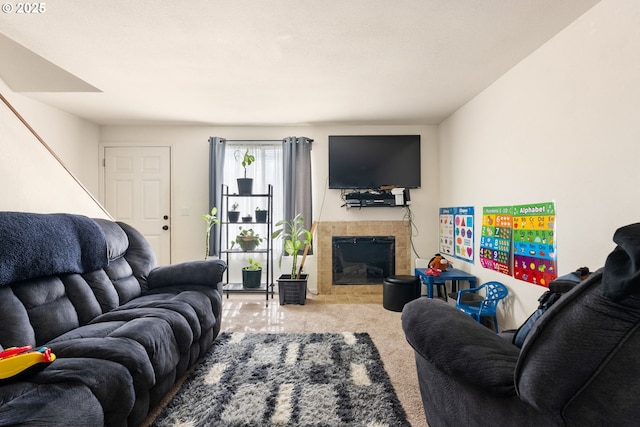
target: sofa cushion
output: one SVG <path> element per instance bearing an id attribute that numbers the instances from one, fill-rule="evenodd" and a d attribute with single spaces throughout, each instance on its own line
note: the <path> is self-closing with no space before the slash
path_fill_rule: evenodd
<path id="1" fill-rule="evenodd" d="M 59 358 L 44 369 L 33 373 L 28 382 L 24 381 L 5 382 L 0 397 L 0 417 L 3 425 L 17 424 L 22 425 L 58 425 L 97 426 L 101 425 L 114 426 L 124 425 L 135 398 L 131 377 L 125 367 L 119 364 L 105 360 L 76 358 L 68 359 Z M 81 410 L 72 411 L 73 407 Z"/>
<path id="2" fill-rule="evenodd" d="M 114 288 L 118 296 L 118 305 L 123 304 L 140 295 L 142 291 L 142 287 L 137 279 L 134 275 L 131 267 L 125 258 L 123 257 L 110 261 L 109 265 L 104 270 L 111 281 Z"/>
<path id="3" fill-rule="evenodd" d="M 14 293 L 12 288 L 7 286 L 0 286 L 0 311 L 1 315 L 0 328 L 0 350 L 10 347 L 16 347 L 24 345 L 30 345 L 35 346 L 36 342 L 34 329 L 30 322 L 27 310 L 20 300 Z"/>
<path id="4" fill-rule="evenodd" d="M 612 300 L 618 302 L 631 295 L 640 296 L 640 223 L 635 223 L 617 229 L 614 234 L 613 239 L 617 246 L 608 256 L 605 265 L 603 277 L 603 294 Z"/>
<path id="5" fill-rule="evenodd" d="M 118 309 L 97 317 L 92 323 L 96 324 L 105 322 L 124 321 L 125 323 L 109 335 L 115 338 L 119 336 L 133 339 L 143 344 L 150 354 L 158 351 L 170 341 L 176 344 L 176 350 L 182 353 L 186 352 L 193 341 L 193 332 L 189 323 L 179 312 L 163 308 L 149 307 Z"/>
<path id="6" fill-rule="evenodd" d="M 152 270 L 157 267 L 157 263 L 155 255 L 151 247 L 142 234 L 136 229 L 125 223 L 117 222 L 118 226 L 126 233 L 129 243 L 125 257 L 127 261 L 130 265 L 133 273 L 143 290 L 147 290 L 147 278 Z"/>
<path id="7" fill-rule="evenodd" d="M 96 271 L 83 274 L 82 279 L 88 286 L 91 290 L 100 309 L 89 319 L 87 319 L 81 323 L 86 324 L 90 320 L 98 315 L 109 311 L 119 306 L 120 302 L 120 297 L 116 289 L 107 274 L 104 270 L 96 270 Z"/>
<path id="8" fill-rule="evenodd" d="M 112 322 L 101 325 L 89 325 L 70 332 L 47 344 L 59 359 L 72 358 L 82 358 L 112 361 L 124 366 L 128 371 L 133 380 L 133 386 L 137 393 L 149 390 L 155 383 L 155 373 L 147 352 L 143 345 L 134 340 L 118 337 L 103 336 L 110 331 L 115 331 L 126 322 Z M 55 366 L 53 362 L 50 366 Z"/>
<path id="9" fill-rule="evenodd" d="M 119 295 L 103 270 L 83 275 L 73 274 L 32 279 L 0 287 L 0 310 L 3 314 L 0 324 L 0 344 L 7 346 L 20 346 L 29 344 L 35 347 L 43 345 L 50 340 L 89 322 L 104 311 L 109 311 L 119 305 Z M 88 283 L 83 277 L 87 277 L 92 280 Z M 135 287 L 139 292 L 139 285 Z"/>
<path id="10" fill-rule="evenodd" d="M 516 369 L 515 377 L 517 390 L 523 401 L 541 410 L 550 411 L 559 411 L 594 377 L 594 373 L 607 370 L 615 355 L 627 346 L 631 346 L 636 352 L 640 350 L 636 345 L 640 322 L 640 298 L 631 296 L 617 303 L 603 295 L 603 272 L 597 272 L 559 299 L 536 323 L 524 344 Z M 613 404 L 615 394 L 609 393 L 606 397 Z M 620 394 L 626 394 L 627 390 L 618 390 Z M 630 373 L 635 372 L 632 364 Z M 626 385 L 631 388 L 631 380 Z"/>
<path id="11" fill-rule="evenodd" d="M 515 389 L 513 374 L 520 350 L 509 342 L 501 338 L 488 328 L 482 327 L 468 315 L 440 300 L 421 298 L 406 304 L 402 314 L 402 324 L 408 341 L 418 355 L 445 373 L 464 383 L 479 387 L 486 392 L 506 396 L 515 396 Z"/>
<path id="12" fill-rule="evenodd" d="M 79 383 L 72 383 L 66 382 L 41 385 L 30 382 L 18 382 L 3 385 L 0 397 L 0 420 L 3 425 L 19 425 L 48 426 L 62 423 L 69 426 L 101 426 L 105 424 L 103 409 L 99 401 L 89 388 Z"/>
<path id="13" fill-rule="evenodd" d="M 215 286 L 216 284 L 212 278 L 221 277 L 226 269 L 226 265 L 218 262 L 212 262 L 216 260 L 189 261 L 191 262 L 158 267 L 150 273 L 148 279 L 148 286 L 150 289 L 157 288 L 165 288 L 172 285 L 194 285 Z"/>
<path id="14" fill-rule="evenodd" d="M 119 426 L 126 422 L 128 412 L 132 409 L 135 396 L 131 375 L 125 367 L 117 363 L 107 360 L 79 358 L 59 358 L 50 365 L 33 376 L 30 380 L 37 384 L 41 384 L 43 389 L 45 385 L 62 383 L 82 385 L 89 389 L 100 404 L 107 425 Z M 55 420 L 50 420 L 49 425 L 55 424 Z M 82 410 L 86 409 L 83 403 Z M 84 423 L 76 425 L 89 425 Z"/>
<path id="15" fill-rule="evenodd" d="M 189 341 L 186 345 L 190 345 L 193 340 L 199 338 L 201 334 L 202 328 L 211 328 L 215 321 L 212 312 L 206 313 L 201 316 L 202 308 L 197 311 L 193 306 L 186 302 L 180 301 L 179 295 L 165 294 L 158 294 L 151 296 L 143 296 L 135 299 L 113 311 L 101 319 L 123 318 L 121 312 L 127 313 L 124 316 L 137 315 L 144 315 L 148 313 L 154 313 L 154 310 L 165 310 L 174 312 L 180 316 L 188 325 L 190 329 L 189 334 L 183 334 L 189 336 Z M 200 318 L 206 318 L 204 325 L 200 323 Z M 203 300 L 201 294 L 199 300 Z M 186 346 L 180 345 L 181 349 Z M 182 341 L 180 337 L 176 339 Z M 204 309 L 205 313 L 208 310 Z"/>
<path id="16" fill-rule="evenodd" d="M 107 251 L 107 255 L 109 262 L 124 256 L 127 252 L 129 245 L 129 241 L 127 236 L 123 229 L 115 222 L 105 219 L 95 218 L 94 221 L 102 230 L 104 234 Z"/>
<path id="17" fill-rule="evenodd" d="M 135 301 L 130 304 L 99 316 L 88 325 L 74 329 L 47 343 L 58 357 L 88 357 L 121 363 L 128 368 L 133 378 L 135 390 L 148 392 L 155 384 L 156 380 L 178 369 L 183 371 L 191 357 L 190 351 L 194 340 L 194 329 L 200 335 L 202 326 L 193 326 L 199 322 L 197 313 L 185 303 L 164 301 L 155 302 Z M 215 322 L 215 317 L 209 311 L 208 318 L 211 327 Z M 164 305 L 170 308 L 160 307 Z M 141 354 L 141 348 L 145 354 Z"/>

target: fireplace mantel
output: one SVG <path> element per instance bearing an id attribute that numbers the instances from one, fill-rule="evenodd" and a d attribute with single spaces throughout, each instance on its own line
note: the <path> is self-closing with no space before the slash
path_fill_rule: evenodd
<path id="1" fill-rule="evenodd" d="M 411 267 L 410 226 L 408 222 L 400 221 L 353 221 L 349 222 L 319 222 L 316 235 L 317 241 L 316 250 L 317 254 L 318 294 L 348 293 L 369 293 L 382 294 L 382 285 L 341 285 L 333 286 L 332 281 L 332 236 L 395 236 L 395 246 L 396 254 L 395 263 L 397 275 L 412 274 Z"/>

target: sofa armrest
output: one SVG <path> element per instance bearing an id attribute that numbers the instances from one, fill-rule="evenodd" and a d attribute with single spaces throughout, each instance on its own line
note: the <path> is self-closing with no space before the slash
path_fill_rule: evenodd
<path id="1" fill-rule="evenodd" d="M 227 268 L 226 264 L 223 260 L 215 259 L 205 260 L 191 261 L 165 266 L 159 267 L 151 271 L 148 278 L 148 285 L 149 289 L 188 284 L 202 285 L 214 287 L 222 281 L 223 274 Z"/>
<path id="2" fill-rule="evenodd" d="M 514 374 L 519 354 L 518 348 L 492 331 L 443 301 L 425 298 L 420 298 L 405 305 L 402 315 L 402 324 L 407 340 L 416 352 L 416 357 L 421 357 L 445 373 L 463 382 L 474 385 L 492 394 L 505 395 L 515 395 Z"/>

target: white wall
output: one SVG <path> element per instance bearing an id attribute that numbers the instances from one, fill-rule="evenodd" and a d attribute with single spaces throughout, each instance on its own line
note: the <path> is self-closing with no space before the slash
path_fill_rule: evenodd
<path id="1" fill-rule="evenodd" d="M 440 126 L 440 206 L 472 205 L 476 207 L 476 223 L 480 220 L 482 206 L 506 205 L 556 201 L 558 270 L 562 275 L 586 264 L 593 270 L 603 266 L 607 255 L 613 248 L 612 236 L 617 227 L 640 221 L 640 187 L 636 176 L 640 151 L 640 2 L 628 0 L 604 0 L 497 81 Z M 507 320 L 501 327 L 515 327 L 536 309 L 538 296 L 546 289 L 483 269 L 477 260 L 474 265 L 461 265 L 484 281 L 499 280 L 508 285 L 513 297 L 506 308 Z M 479 234 L 475 243 L 479 248 Z"/>
<path id="2" fill-rule="evenodd" d="M 426 258 L 437 250 L 437 208 L 441 206 L 475 206 L 478 219 L 484 206 L 556 201 L 558 263 L 560 274 L 584 265 L 597 270 L 614 246 L 611 237 L 617 227 L 638 221 L 639 193 L 635 173 L 639 156 L 640 122 L 636 117 L 640 111 L 640 2 L 633 0 L 604 0 L 503 76 L 439 126 L 188 127 L 104 127 L 99 134 L 97 126 L 13 93 L 0 80 L 0 91 L 11 100 L 94 195 L 101 186 L 102 168 L 96 167 L 106 145 L 163 145 L 172 147 L 173 170 L 172 207 L 173 262 L 201 258 L 203 227 L 202 214 L 207 209 L 208 137 L 221 136 L 230 139 L 278 139 L 293 135 L 315 139 L 312 157 L 314 180 L 314 217 L 318 220 L 394 220 L 403 218 L 403 209 L 374 208 L 348 211 L 340 207 L 339 191 L 326 189 L 328 134 L 402 133 L 422 134 L 423 189 L 412 191 L 412 207 L 416 228 L 414 243 L 419 255 Z M 16 145 L 17 131 L 6 123 L 9 118 L 3 111 L 0 123 L 0 179 L 16 185 L 4 185 L 0 209 L 47 211 L 54 210 L 83 211 L 87 202 L 65 201 L 65 189 L 74 184 L 65 181 L 37 149 L 37 145 Z M 482 268 L 476 259 L 475 265 L 459 261 L 455 265 L 478 276 L 481 282 L 500 279 L 509 286 L 512 295 L 501 319 L 501 328 L 518 326 L 534 309 L 544 288 L 518 281 Z M 313 272 L 313 259 L 308 267 Z"/>
<path id="3" fill-rule="evenodd" d="M 254 140 L 258 139 L 279 140 L 287 136 L 305 136 L 314 140 L 312 148 L 313 198 L 314 221 L 402 220 L 406 210 L 399 208 L 369 208 L 360 210 L 341 208 L 340 191 L 327 189 L 328 167 L 328 135 L 336 134 L 420 134 L 422 142 L 422 188 L 411 192 L 415 224 L 415 244 L 417 252 L 424 257 L 437 251 L 437 149 L 437 126 L 316 126 L 294 127 L 261 127 L 167 126 L 145 127 L 109 126 L 101 130 L 101 150 L 107 146 L 120 146 L 155 145 L 170 146 L 172 151 L 172 262 L 201 258 L 205 222 L 200 218 L 208 209 L 208 138 L 213 135 L 231 139 Z M 315 257 L 308 257 L 304 268 L 314 277 Z M 312 279 L 309 286 L 316 288 Z"/>
<path id="4" fill-rule="evenodd" d="M 94 217 L 107 217 L 107 215 L 96 203 L 27 129 L 3 102 L 0 102 L 0 179 L 2 183 L 2 196 L 0 200 L 0 210 L 43 212 L 65 212 L 83 214 Z M 98 142 L 99 130 L 97 125 L 12 92 L 0 78 L 0 92 L 48 145 L 54 150 L 74 176 L 93 194 L 97 194 L 99 178 L 98 157 Z"/>

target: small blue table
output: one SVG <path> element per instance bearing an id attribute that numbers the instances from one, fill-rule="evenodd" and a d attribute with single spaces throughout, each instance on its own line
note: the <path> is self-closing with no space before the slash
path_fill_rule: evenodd
<path id="1" fill-rule="evenodd" d="M 452 281 L 452 291 L 456 292 L 458 285 L 458 281 L 467 281 L 470 288 L 475 287 L 477 282 L 476 276 L 454 268 L 450 268 L 443 272 L 438 276 L 426 275 L 426 268 L 415 268 L 415 276 L 419 277 L 420 281 L 425 285 L 426 285 L 428 298 L 433 298 L 433 284 L 443 284 L 447 281 Z M 445 291 L 445 299 L 447 298 Z"/>

